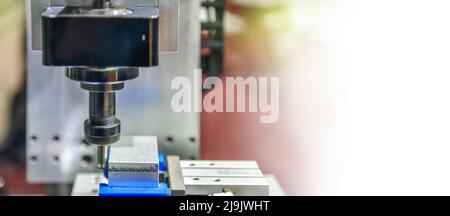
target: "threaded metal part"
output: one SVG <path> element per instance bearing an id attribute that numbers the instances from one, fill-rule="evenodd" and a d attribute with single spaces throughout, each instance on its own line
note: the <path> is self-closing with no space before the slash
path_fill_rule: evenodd
<path id="1" fill-rule="evenodd" d="M 102 118 L 96 117 L 91 117 L 90 120 L 91 124 L 95 125 L 104 126 L 110 125 L 115 123 L 117 122 L 117 118 L 113 116 L 109 116 L 111 117 Z"/>

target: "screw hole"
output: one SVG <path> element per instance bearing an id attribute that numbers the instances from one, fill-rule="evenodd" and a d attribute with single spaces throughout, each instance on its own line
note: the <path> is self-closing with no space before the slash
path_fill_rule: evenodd
<path id="1" fill-rule="evenodd" d="M 221 182 L 221 179 L 216 179 L 213 181 L 217 182 Z"/>
<path id="2" fill-rule="evenodd" d="M 173 143 L 174 139 L 172 136 L 168 136 L 166 139 L 167 142 L 172 143 Z"/>
<path id="3" fill-rule="evenodd" d="M 194 163 L 191 163 L 190 166 L 193 167 L 197 164 Z"/>
<path id="4" fill-rule="evenodd" d="M 213 163 L 210 163 L 209 166 L 215 166 L 217 164 Z"/>
<path id="5" fill-rule="evenodd" d="M 195 137 L 190 137 L 189 139 L 191 143 L 196 143 L 196 141 L 197 141 Z"/>
<path id="6" fill-rule="evenodd" d="M 53 137 L 54 142 L 55 141 L 59 141 L 60 140 L 60 136 L 56 135 Z"/>
<path id="7" fill-rule="evenodd" d="M 35 135 L 33 135 L 30 137 L 32 141 L 37 141 L 38 139 L 39 138 Z"/>
<path id="8" fill-rule="evenodd" d="M 194 181 L 199 181 L 201 179 L 199 178 L 193 178 Z"/>
<path id="9" fill-rule="evenodd" d="M 32 164 L 36 164 L 38 160 L 38 157 L 36 155 L 32 155 L 30 158 L 30 160 Z"/>
<path id="10" fill-rule="evenodd" d="M 56 155 L 54 156 L 53 157 L 53 162 L 55 163 L 59 163 L 60 159 L 60 157 Z"/>
<path id="11" fill-rule="evenodd" d="M 87 163 L 90 164 L 91 163 L 93 159 L 92 156 L 88 155 L 84 155 L 82 158 L 82 161 Z"/>

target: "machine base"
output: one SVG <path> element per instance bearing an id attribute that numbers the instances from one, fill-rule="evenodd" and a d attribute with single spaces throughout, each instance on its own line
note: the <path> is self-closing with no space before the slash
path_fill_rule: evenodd
<path id="1" fill-rule="evenodd" d="M 72 191 L 72 196 L 100 196 L 99 184 L 105 184 L 107 181 L 101 173 L 78 173 Z M 266 174 L 265 177 L 269 185 L 269 196 L 284 196 L 286 195 L 283 189 L 274 175 Z M 140 196 L 138 195 L 133 195 L 130 194 L 122 196 Z"/>

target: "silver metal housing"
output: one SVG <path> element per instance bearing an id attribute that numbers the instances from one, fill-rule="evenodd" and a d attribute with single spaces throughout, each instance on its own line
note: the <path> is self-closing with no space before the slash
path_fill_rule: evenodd
<path id="1" fill-rule="evenodd" d="M 181 6 L 180 0 L 112 0 L 113 5 L 123 7 L 157 7 L 161 15 L 160 22 L 159 47 L 161 51 L 170 52 L 178 52 L 179 33 L 180 31 L 179 26 L 181 18 L 190 19 L 189 15 L 181 17 L 179 9 Z M 27 16 L 32 17 L 28 21 L 30 22 L 28 31 L 32 32 L 33 37 L 32 37 L 30 42 L 32 46 L 33 50 L 41 50 L 41 21 L 40 16 L 47 6 L 88 6 L 92 5 L 93 0 L 26 0 L 27 6 Z M 187 2 L 183 2 L 183 4 L 195 4 L 200 5 L 199 0 L 188 0 Z M 200 18 L 194 17 L 195 21 Z M 186 25 L 186 22 L 181 23 Z"/>

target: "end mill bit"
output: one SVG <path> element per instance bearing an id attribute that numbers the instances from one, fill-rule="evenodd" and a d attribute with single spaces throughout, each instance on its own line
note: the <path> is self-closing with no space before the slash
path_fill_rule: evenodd
<path id="1" fill-rule="evenodd" d="M 106 165 L 109 159 L 110 145 L 102 145 L 97 147 L 97 168 L 102 170 L 106 168 L 107 167 Z"/>

